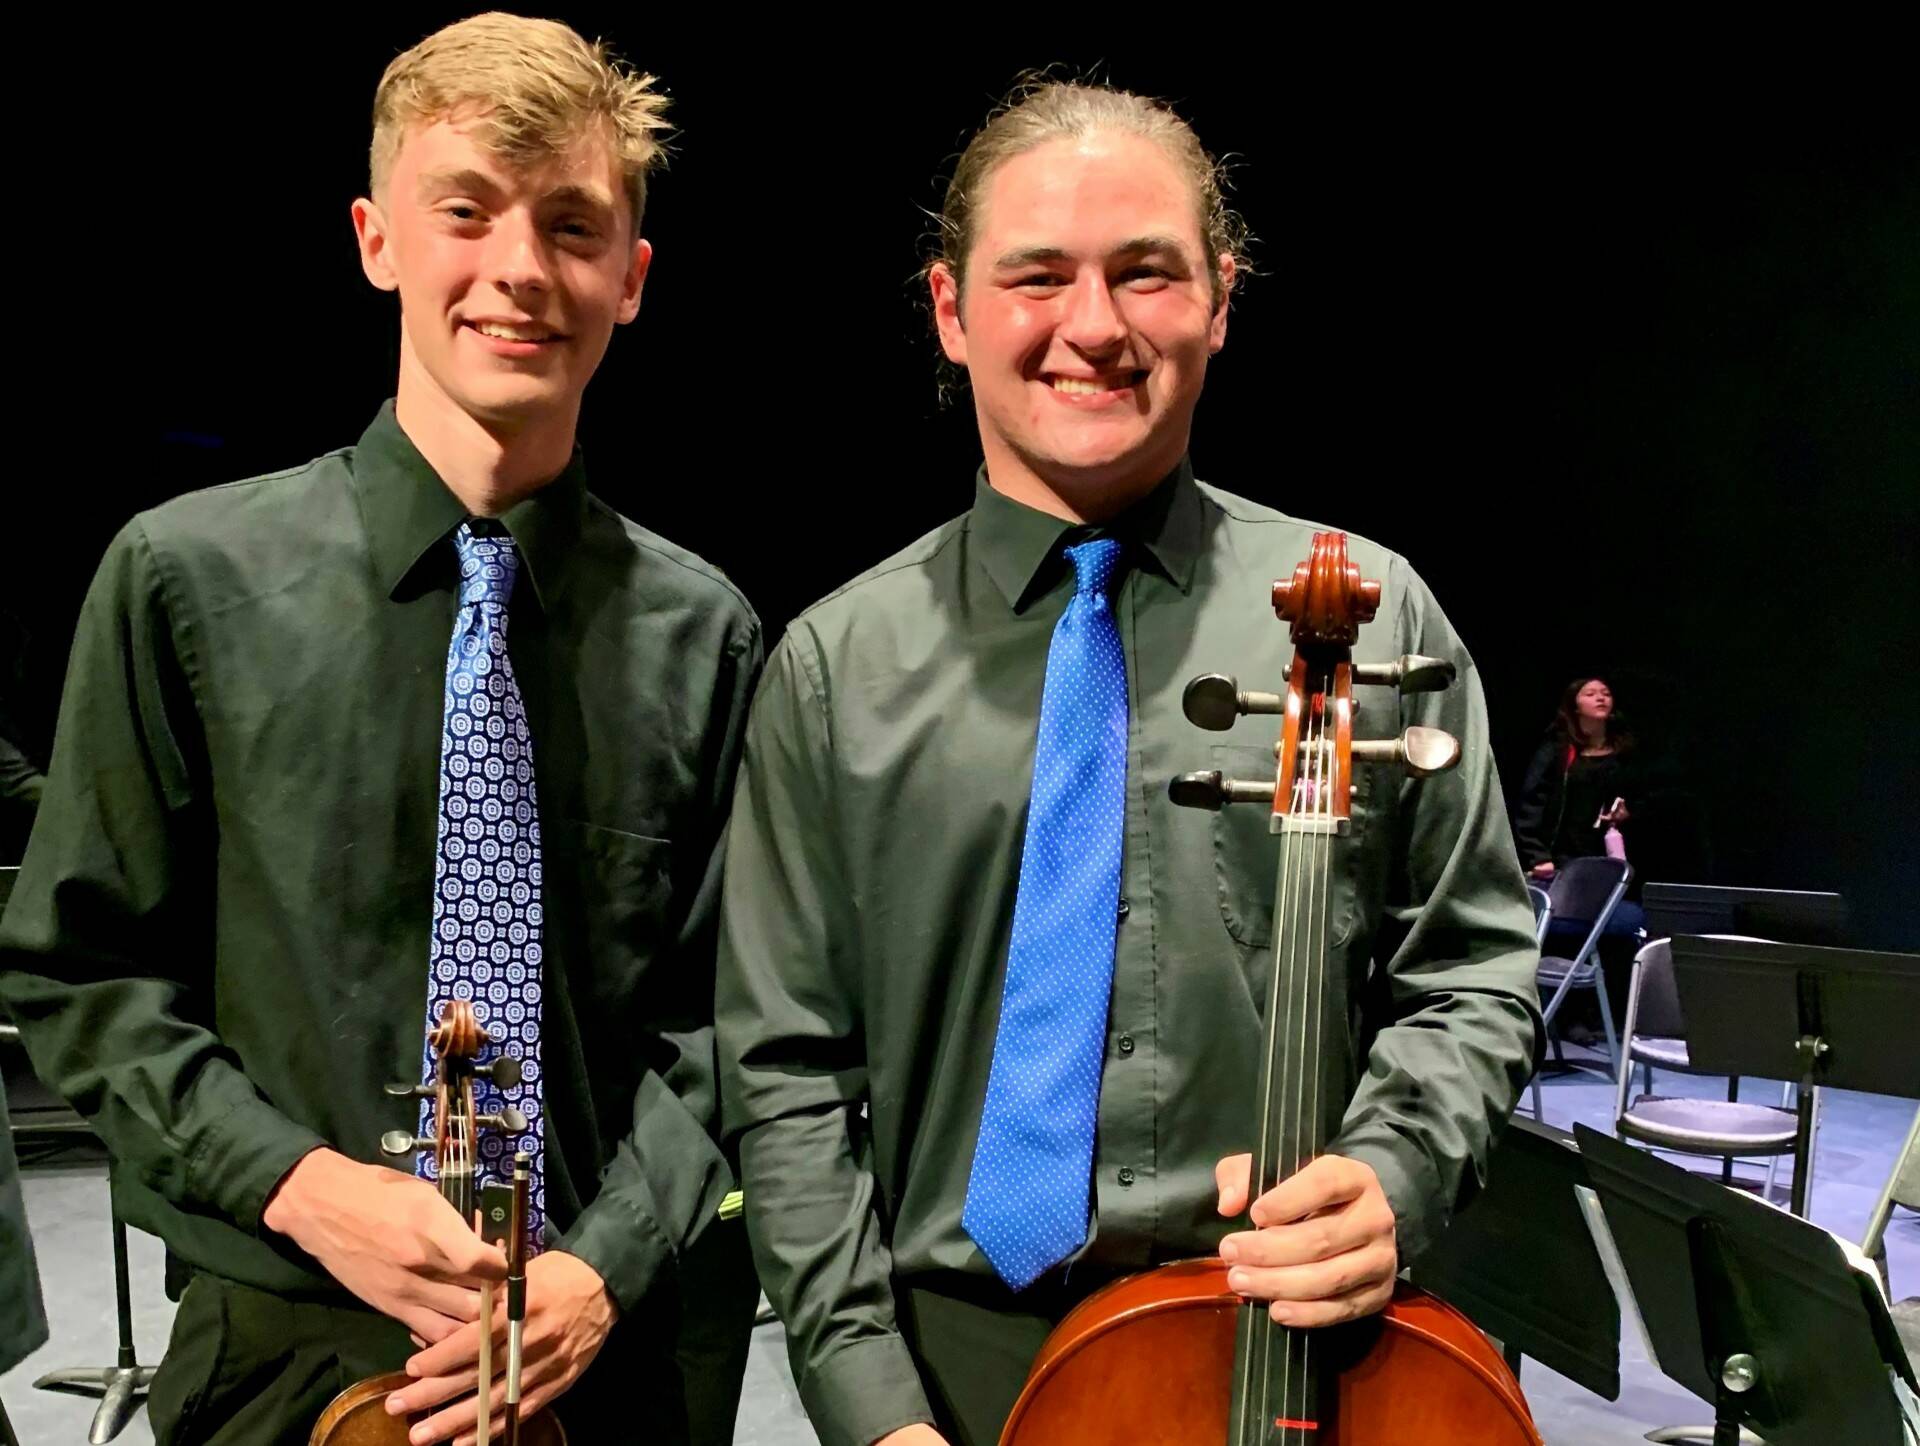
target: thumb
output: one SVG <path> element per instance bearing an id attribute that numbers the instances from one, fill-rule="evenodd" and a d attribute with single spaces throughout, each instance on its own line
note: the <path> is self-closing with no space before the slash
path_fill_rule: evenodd
<path id="1" fill-rule="evenodd" d="M 1215 1172 L 1218 1195 L 1217 1213 L 1228 1217 L 1239 1215 L 1247 1209 L 1251 1174 L 1251 1153 L 1244 1153 L 1226 1157 L 1217 1163 Z"/>

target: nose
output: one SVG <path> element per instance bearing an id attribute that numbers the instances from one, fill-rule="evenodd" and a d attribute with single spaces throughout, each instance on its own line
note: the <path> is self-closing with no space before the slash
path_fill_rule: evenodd
<path id="1" fill-rule="evenodd" d="M 1098 354 L 1115 348 L 1125 340 L 1128 327 L 1117 306 L 1104 274 L 1097 268 L 1088 268 L 1077 277 L 1068 295 L 1065 315 L 1059 330 L 1060 337 L 1081 352 Z"/>
<path id="2" fill-rule="evenodd" d="M 490 230 L 487 263 L 491 281 L 510 295 L 537 294 L 549 290 L 552 282 L 550 261 L 544 237 L 532 215 L 516 208 L 499 217 Z"/>

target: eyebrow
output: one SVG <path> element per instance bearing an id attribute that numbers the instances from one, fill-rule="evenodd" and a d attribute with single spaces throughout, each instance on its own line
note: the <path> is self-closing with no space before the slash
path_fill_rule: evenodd
<path id="1" fill-rule="evenodd" d="M 996 269 L 1015 270 L 1032 265 L 1056 263 L 1072 259 L 1065 249 L 1053 246 L 1035 246 L 1016 249 L 1002 254 L 995 262 Z M 1185 247 L 1178 238 L 1163 234 L 1149 234 L 1131 238 L 1109 251 L 1109 257 L 1135 256 L 1159 252 L 1170 252 L 1185 258 Z"/>
<path id="2" fill-rule="evenodd" d="M 424 173 L 420 178 L 418 190 L 422 196 L 441 194 L 469 194 L 477 196 L 491 196 L 499 194 L 501 188 L 498 182 L 481 172 L 470 169 Z M 539 197 L 540 204 L 583 207 L 604 212 L 614 209 L 614 202 L 597 190 L 575 183 L 569 183 Z"/>

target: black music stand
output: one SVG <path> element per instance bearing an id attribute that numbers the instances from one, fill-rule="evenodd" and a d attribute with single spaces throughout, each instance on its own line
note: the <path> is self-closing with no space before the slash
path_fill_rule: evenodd
<path id="1" fill-rule="evenodd" d="M 1835 946 L 1846 944 L 1847 906 L 1839 893 L 1649 882 L 1640 895 L 1649 939 L 1685 935 L 1724 934 L 1744 935 L 1778 941 Z"/>
<path id="2" fill-rule="evenodd" d="M 61 1368 L 44 1374 L 34 1381 L 34 1388 L 100 1400 L 89 1429 L 89 1443 L 98 1446 L 117 1437 L 141 1406 L 155 1368 L 138 1363 L 133 1334 L 127 1231 L 113 1196 L 110 1156 L 108 1184 L 118 1340 L 115 1365 Z M 85 1122 L 30 1074 L 26 1078 L 45 1100 L 13 1116 L 13 1134 L 15 1141 L 56 1145 L 94 1137 Z M 0 912 L 11 894 L 20 869 L 13 867 L 0 868 Z M 0 1025 L 0 1040 L 17 1039 L 17 1030 L 10 1025 Z"/>
<path id="3" fill-rule="evenodd" d="M 1490 1158 L 1486 1188 L 1409 1270 L 1410 1281 L 1453 1305 L 1501 1344 L 1517 1375 L 1520 1355 L 1530 1356 L 1608 1400 L 1619 1399 L 1620 1308 L 1574 1192 L 1589 1180 L 1571 1135 L 1554 1127 L 1514 1117 Z"/>
<path id="4" fill-rule="evenodd" d="M 1890 1370 L 1914 1389 L 1916 1381 L 1875 1280 L 1850 1266 L 1839 1242 L 1826 1231 L 1583 1125 L 1574 1129 L 1658 1369 L 1715 1407 L 1714 1446 L 1737 1446 L 1742 1426 L 1749 1426 L 1773 1446 L 1902 1446 L 1904 1434 Z"/>
<path id="5" fill-rule="evenodd" d="M 1911 1047 L 1912 1020 L 1920 1016 L 1920 956 L 1744 940 L 1679 936 L 1671 944 L 1676 984 L 1687 1023 L 1689 1060 L 1701 1072 L 1798 1080 L 1798 1124 L 1791 1206 L 1795 1215 L 1805 1215 L 1811 1145 L 1813 1088 L 1828 1086 L 1920 1099 L 1920 1052 Z M 1740 1002 L 1737 1011 L 1723 1007 L 1728 998 Z"/>

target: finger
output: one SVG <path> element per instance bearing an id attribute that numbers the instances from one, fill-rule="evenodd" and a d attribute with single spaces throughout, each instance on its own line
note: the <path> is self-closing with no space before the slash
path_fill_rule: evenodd
<path id="1" fill-rule="evenodd" d="M 461 1326 L 459 1330 L 408 1359 L 404 1367 L 409 1374 L 422 1379 L 448 1375 L 468 1366 L 476 1366 L 479 1356 L 480 1328 L 476 1321 Z"/>
<path id="2" fill-rule="evenodd" d="M 1228 1270 L 1228 1286 L 1244 1298 L 1277 1302 L 1308 1303 L 1334 1300 L 1383 1286 L 1390 1290 L 1398 1255 L 1389 1247 L 1376 1246 L 1346 1253 L 1333 1259 L 1301 1265 L 1265 1268 L 1236 1265 Z"/>
<path id="3" fill-rule="evenodd" d="M 408 1438 L 412 1446 L 427 1446 L 427 1443 L 450 1441 L 463 1431 L 471 1431 L 477 1421 L 478 1413 L 477 1398 L 468 1396 L 410 1428 Z"/>
<path id="4" fill-rule="evenodd" d="M 1379 1312 L 1392 1300 L 1393 1288 L 1391 1280 L 1376 1286 L 1367 1287 L 1337 1298 L 1311 1302 L 1277 1302 L 1270 1306 L 1270 1314 L 1277 1323 L 1291 1327 L 1314 1328 L 1339 1324 Z"/>
<path id="5" fill-rule="evenodd" d="M 1215 1172 L 1218 1197 L 1218 1212 L 1224 1216 L 1238 1215 L 1245 1210 L 1250 1187 L 1252 1157 L 1250 1153 L 1226 1157 L 1217 1163 Z"/>
<path id="6" fill-rule="evenodd" d="M 466 1326 L 466 1322 L 453 1319 L 430 1308 L 410 1303 L 402 1303 L 391 1312 L 392 1316 L 412 1333 L 430 1345 L 445 1339 Z"/>
<path id="7" fill-rule="evenodd" d="M 1363 1166 L 1338 1156 L 1326 1155 L 1316 1159 L 1255 1201 L 1250 1212 L 1253 1222 L 1260 1227 L 1289 1223 L 1356 1197 L 1364 1191 L 1372 1173 Z"/>
<path id="8" fill-rule="evenodd" d="M 1346 1205 L 1303 1220 L 1229 1235 L 1220 1242 L 1220 1257 L 1229 1263 L 1260 1267 L 1281 1267 L 1318 1262 L 1369 1246 L 1388 1234 L 1394 1224 L 1389 1210 L 1382 1221 L 1361 1202 L 1350 1202 Z"/>
<path id="9" fill-rule="evenodd" d="M 477 1367 L 454 1371 L 446 1375 L 424 1376 L 388 1394 L 385 1407 L 389 1415 L 405 1415 L 430 1409 L 462 1395 L 471 1395 L 477 1390 L 478 1372 Z"/>
<path id="10" fill-rule="evenodd" d="M 489 1280 L 500 1283 L 506 1279 L 506 1263 L 504 1251 L 498 1246 L 487 1244 L 468 1227 L 463 1226 L 450 1206 L 446 1221 L 435 1220 L 430 1242 L 429 1260 L 419 1273 L 431 1279 L 460 1284 Z"/>

